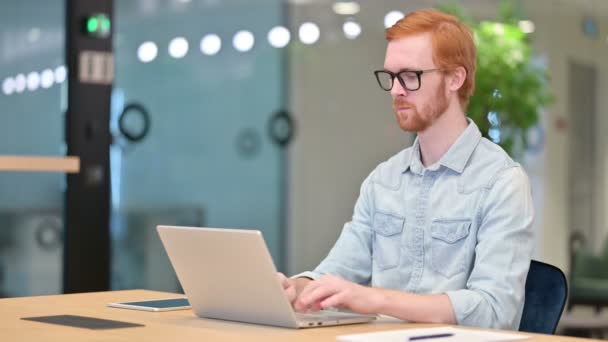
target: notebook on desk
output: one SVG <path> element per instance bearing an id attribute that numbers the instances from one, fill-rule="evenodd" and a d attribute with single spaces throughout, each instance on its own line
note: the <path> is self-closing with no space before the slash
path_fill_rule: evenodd
<path id="1" fill-rule="evenodd" d="M 172 265 L 194 311 L 198 317 L 228 320 L 293 328 L 304 328 L 333 325 L 369 322 L 377 318 L 372 315 L 362 315 L 329 310 L 313 313 L 302 314 L 294 311 L 277 277 L 277 272 L 261 232 L 256 230 L 225 229 L 170 226 L 158 226 L 157 230 Z"/>
<path id="2" fill-rule="evenodd" d="M 530 338 L 528 335 L 501 331 L 497 331 L 479 330 L 446 326 L 447 327 L 420 328 L 386 331 L 346 335 L 337 336 L 337 341 L 344 342 L 403 342 L 405 341 L 424 342 L 500 342 L 526 340 Z"/>

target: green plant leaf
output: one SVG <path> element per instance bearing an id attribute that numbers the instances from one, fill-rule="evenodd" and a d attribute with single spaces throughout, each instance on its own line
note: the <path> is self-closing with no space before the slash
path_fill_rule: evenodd
<path id="1" fill-rule="evenodd" d="M 527 35 L 518 27 L 519 19 L 524 16 L 517 12 L 511 1 L 502 1 L 500 8 L 500 22 L 483 21 L 478 23 L 473 22 L 464 12 L 461 6 L 455 3 L 439 6 L 440 10 L 457 16 L 472 28 L 477 49 L 476 90 L 470 101 L 467 113 L 476 123 L 485 137 L 491 139 L 489 129 L 498 129 L 500 133 L 500 140 L 495 141 L 511 155 L 517 158 L 528 148 L 527 131 L 539 123 L 539 112 L 554 100 L 548 85 L 548 76 L 545 70 L 532 66 L 531 61 L 533 54 Z M 498 113 L 493 117 L 498 118 L 499 125 L 492 125 L 488 118 L 490 112 Z"/>

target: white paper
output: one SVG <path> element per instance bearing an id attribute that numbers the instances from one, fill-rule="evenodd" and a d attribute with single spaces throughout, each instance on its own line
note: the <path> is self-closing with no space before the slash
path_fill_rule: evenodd
<path id="1" fill-rule="evenodd" d="M 373 342 L 377 341 L 388 342 L 402 342 L 407 341 L 412 337 L 417 337 L 449 333 L 453 336 L 432 338 L 428 338 L 417 340 L 415 342 L 470 342 L 515 341 L 529 338 L 529 336 L 521 334 L 498 332 L 493 332 L 473 330 L 451 327 L 438 327 L 436 328 L 419 328 L 369 333 L 346 335 L 338 336 L 337 340 L 343 342 Z"/>

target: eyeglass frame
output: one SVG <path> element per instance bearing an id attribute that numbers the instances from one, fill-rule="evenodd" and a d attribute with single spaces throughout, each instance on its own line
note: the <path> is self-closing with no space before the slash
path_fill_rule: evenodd
<path id="1" fill-rule="evenodd" d="M 411 91 L 418 91 L 421 87 L 421 74 L 437 71 L 444 71 L 440 68 L 435 68 L 433 69 L 419 70 L 405 69 L 401 70 L 396 73 L 394 73 L 388 70 L 378 70 L 374 71 L 377 81 L 381 89 L 387 91 L 391 91 L 394 86 L 394 80 L 396 77 L 404 90 Z M 405 86 L 405 83 L 400 75 L 400 74 L 406 72 L 410 72 L 416 74 L 418 81 L 418 87 L 415 89 L 410 89 Z M 381 84 L 380 79 L 378 75 L 380 73 L 385 73 L 391 76 L 391 86 L 389 89 L 385 89 Z"/>

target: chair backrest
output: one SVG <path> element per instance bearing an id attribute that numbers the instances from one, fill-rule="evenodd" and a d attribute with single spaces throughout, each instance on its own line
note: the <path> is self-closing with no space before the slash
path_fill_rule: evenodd
<path id="1" fill-rule="evenodd" d="M 564 308 L 567 299 L 568 287 L 565 275 L 560 269 L 552 265 L 534 260 L 532 260 L 527 277 L 525 292 L 525 303 L 519 329 L 521 331 L 536 333 L 554 334 Z"/>

